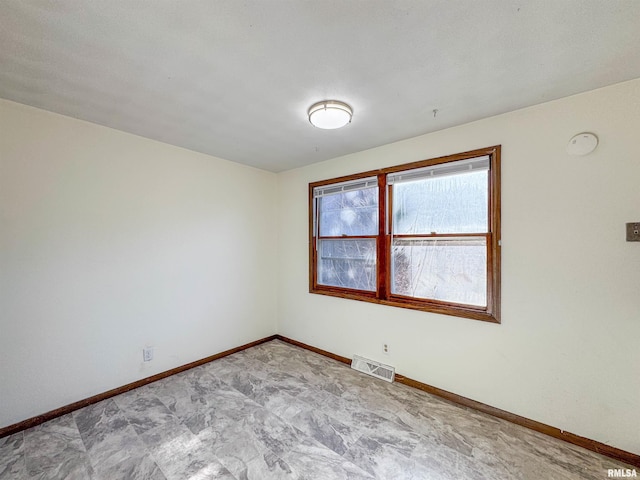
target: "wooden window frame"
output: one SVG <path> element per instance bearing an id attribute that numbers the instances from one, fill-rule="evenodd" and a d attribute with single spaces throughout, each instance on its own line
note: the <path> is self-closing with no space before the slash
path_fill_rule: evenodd
<path id="1" fill-rule="evenodd" d="M 322 181 L 309 183 L 309 293 L 319 294 L 429 312 L 466 318 L 495 323 L 500 323 L 501 247 L 501 218 L 500 167 L 501 145 L 481 149 L 365 172 Z M 388 203 L 387 174 L 474 158 L 488 155 L 490 164 L 489 171 L 488 219 L 487 248 L 487 307 L 480 307 L 412 297 L 406 297 L 391 293 L 390 283 L 391 267 L 390 255 L 391 249 L 391 236 L 388 230 L 390 224 L 389 213 L 393 211 Z M 318 284 L 317 279 L 317 248 L 314 227 L 315 205 L 314 188 L 376 176 L 378 181 L 378 214 L 379 224 L 376 253 L 376 291 L 365 291 Z"/>

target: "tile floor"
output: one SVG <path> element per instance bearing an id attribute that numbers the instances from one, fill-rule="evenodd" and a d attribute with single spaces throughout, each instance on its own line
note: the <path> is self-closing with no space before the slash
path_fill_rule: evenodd
<path id="1" fill-rule="evenodd" d="M 215 479 L 234 480 L 261 479 L 334 480 L 475 479 L 482 480 L 530 479 L 534 480 L 605 479 L 609 468 L 628 468 L 613 460 L 399 384 L 390 384 L 351 370 L 346 365 L 276 340 L 213 362 L 85 408 L 20 433 L 0 439 L 0 480 L 30 479 Z"/>

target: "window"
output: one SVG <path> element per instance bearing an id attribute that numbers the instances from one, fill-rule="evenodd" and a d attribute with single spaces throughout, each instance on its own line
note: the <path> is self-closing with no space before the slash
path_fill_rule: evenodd
<path id="1" fill-rule="evenodd" d="M 310 184 L 310 292 L 470 318 L 499 323 L 500 289 L 500 146 L 463 153 Z"/>

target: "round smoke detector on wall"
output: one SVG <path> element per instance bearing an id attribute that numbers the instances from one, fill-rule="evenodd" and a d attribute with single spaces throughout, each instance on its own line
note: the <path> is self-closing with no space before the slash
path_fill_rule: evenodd
<path id="1" fill-rule="evenodd" d="M 598 138 L 594 133 L 584 132 L 573 136 L 567 145 L 566 150 L 568 154 L 572 155 L 583 156 L 589 154 L 595 150 L 598 144 Z"/>

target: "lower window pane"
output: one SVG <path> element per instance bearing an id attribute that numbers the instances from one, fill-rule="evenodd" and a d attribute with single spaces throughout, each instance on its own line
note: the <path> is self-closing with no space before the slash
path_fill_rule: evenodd
<path id="1" fill-rule="evenodd" d="M 330 240 L 318 240 L 318 265 L 317 280 L 320 285 L 335 286 L 353 289 L 372 291 L 376 291 L 376 239 L 332 239 Z"/>
<path id="2" fill-rule="evenodd" d="M 487 250 L 485 237 L 460 237 L 462 238 L 432 239 L 394 239 L 392 249 L 392 293 L 400 295 L 482 307 L 486 307 L 487 273 Z"/>

